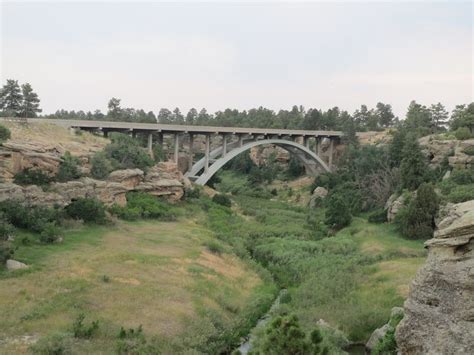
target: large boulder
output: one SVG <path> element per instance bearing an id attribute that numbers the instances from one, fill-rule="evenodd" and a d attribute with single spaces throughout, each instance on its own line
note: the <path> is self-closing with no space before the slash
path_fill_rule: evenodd
<path id="1" fill-rule="evenodd" d="M 6 262 L 6 266 L 8 270 L 14 271 L 15 270 L 24 269 L 28 267 L 27 265 L 23 263 L 12 259 L 8 259 Z"/>
<path id="2" fill-rule="evenodd" d="M 389 322 L 378 328 L 372 333 L 370 337 L 365 346 L 369 352 L 373 351 L 376 346 L 385 336 L 389 331 L 393 331 L 396 324 L 393 324 L 402 318 L 404 313 L 403 308 L 399 307 L 392 307 L 391 313 Z"/>
<path id="3" fill-rule="evenodd" d="M 418 272 L 410 288 L 409 296 L 404 305 L 405 317 L 399 325 L 395 333 L 400 354 L 465 354 L 472 353 L 474 346 L 474 200 L 449 206 L 441 210 L 441 216 L 436 223 L 438 227 L 432 239 L 428 240 L 425 244 L 429 251 L 426 263 Z"/>
<path id="4" fill-rule="evenodd" d="M 309 206 L 312 210 L 312 208 L 316 208 L 318 204 L 320 201 L 325 199 L 328 194 L 328 190 L 326 188 L 318 186 L 314 191 L 310 199 Z"/>
<path id="5" fill-rule="evenodd" d="M 130 189 L 134 189 L 137 186 L 143 181 L 144 173 L 141 169 L 125 169 L 123 170 L 117 170 L 112 172 L 108 177 L 108 181 L 119 183 L 124 186 Z"/>
<path id="6" fill-rule="evenodd" d="M 429 135 L 419 139 L 419 141 L 422 151 L 428 160 L 431 167 L 438 167 L 447 156 L 450 167 L 461 169 L 465 169 L 474 166 L 474 156 L 471 156 L 465 153 L 465 149 L 474 145 L 474 139 L 462 141 L 454 139 L 443 139 L 435 135 Z"/>

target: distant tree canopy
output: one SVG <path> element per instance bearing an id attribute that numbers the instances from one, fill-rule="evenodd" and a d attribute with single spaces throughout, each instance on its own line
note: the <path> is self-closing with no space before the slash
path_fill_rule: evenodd
<path id="1" fill-rule="evenodd" d="M 351 114 L 347 111 L 343 110 L 336 106 L 325 111 L 317 108 L 306 108 L 302 106 L 295 105 L 289 110 L 283 109 L 276 111 L 261 106 L 247 110 L 241 110 L 228 108 L 211 114 L 204 107 L 200 110 L 192 108 L 187 112 L 183 112 L 177 107 L 173 109 L 161 108 L 157 114 L 151 111 L 126 107 L 122 107 L 120 98 L 112 97 L 107 104 L 107 112 L 103 114 L 100 110 L 90 111 L 79 111 L 59 109 L 55 113 L 41 116 L 47 118 L 91 120 L 122 121 L 127 122 L 199 125 L 289 129 L 322 130 L 341 130 L 347 134 L 346 143 L 356 144 L 355 132 L 381 130 L 392 127 L 404 128 L 420 136 L 432 133 L 442 132 L 449 128 L 454 131 L 460 128 L 469 130 L 474 136 L 474 102 L 467 105 L 458 105 L 453 111 L 451 116 L 442 104 L 438 103 L 426 106 L 413 101 L 409 104 L 405 119 L 401 120 L 394 115 L 391 104 L 378 102 L 373 109 L 363 104 Z M 42 111 L 39 107 L 39 97 L 28 83 L 20 86 L 16 80 L 8 79 L 0 91 L 0 116 L 21 117 L 37 117 Z"/>

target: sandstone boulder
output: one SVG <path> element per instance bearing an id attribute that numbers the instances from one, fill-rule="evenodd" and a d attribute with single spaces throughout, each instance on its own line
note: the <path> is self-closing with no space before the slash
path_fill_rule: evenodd
<path id="1" fill-rule="evenodd" d="M 143 181 L 144 173 L 141 169 L 127 169 L 123 170 L 117 170 L 112 172 L 108 177 L 108 181 L 119 183 L 124 186 L 130 189 L 133 189 L 140 184 L 139 183 Z"/>
<path id="2" fill-rule="evenodd" d="M 474 200 L 459 204 L 449 205 L 441 211 L 441 215 L 437 222 L 439 227 L 435 232 L 434 237 L 425 243 L 429 251 L 426 263 L 418 272 L 411 286 L 409 296 L 404 305 L 405 317 L 396 330 L 396 339 L 401 354 L 465 354 L 472 353 L 474 346 Z"/>
<path id="3" fill-rule="evenodd" d="M 316 208 L 318 204 L 321 200 L 325 199 L 328 193 L 327 189 L 323 187 L 317 187 L 313 192 L 313 193 L 310 199 L 309 206 L 311 208 Z"/>
<path id="4" fill-rule="evenodd" d="M 392 307 L 391 313 L 389 322 L 385 324 L 381 327 L 376 329 L 371 335 L 365 346 L 370 353 L 376 346 L 379 342 L 381 340 L 384 338 L 388 331 L 393 331 L 396 324 L 395 322 L 401 319 L 404 315 L 403 308 L 399 307 Z"/>
<path id="5" fill-rule="evenodd" d="M 23 263 L 12 259 L 8 259 L 6 262 L 6 266 L 8 270 L 13 270 L 11 271 L 22 269 L 24 269 L 28 267 L 27 265 Z"/>

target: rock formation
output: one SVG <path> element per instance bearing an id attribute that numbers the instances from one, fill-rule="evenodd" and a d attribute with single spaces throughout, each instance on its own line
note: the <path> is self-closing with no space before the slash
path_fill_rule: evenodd
<path id="1" fill-rule="evenodd" d="M 15 199 L 32 205 L 41 204 L 50 206 L 57 205 L 64 206 L 74 199 L 85 197 L 98 199 L 107 205 L 117 204 L 122 206 L 126 204 L 126 193 L 130 191 L 143 191 L 156 196 L 162 196 L 173 202 L 179 200 L 184 194 L 184 189 L 189 183 L 178 170 L 176 164 L 169 162 L 158 163 L 146 173 L 139 169 L 133 169 L 119 170 L 111 173 L 108 179 L 104 181 L 85 177 L 78 180 L 61 183 L 52 183 L 45 192 L 41 187 L 33 185 L 24 187 L 8 182 L 0 184 L 0 201 L 8 199 Z"/>
<path id="2" fill-rule="evenodd" d="M 416 277 L 411 286 L 409 296 L 404 305 L 405 317 L 397 328 L 396 337 L 400 354 L 471 354 L 474 350 L 474 200 L 458 204 L 450 204 L 441 210 L 434 237 L 425 243 L 429 251 L 426 263 L 418 272 Z"/>
<path id="3" fill-rule="evenodd" d="M 387 212 L 387 221 L 390 223 L 394 222 L 397 214 L 402 207 L 404 207 L 406 199 L 404 195 L 397 196 L 399 195 L 396 194 L 392 194 L 385 204 L 385 209 Z"/>
<path id="4" fill-rule="evenodd" d="M 441 164 L 446 157 L 448 157 L 449 166 L 453 168 L 460 168 L 462 169 L 474 166 L 474 156 L 471 156 L 465 153 L 465 149 L 474 145 L 474 139 L 462 141 L 454 139 L 441 139 L 434 135 L 431 135 L 420 138 L 419 141 L 421 147 L 424 154 L 429 160 L 430 166 L 437 167 Z"/>
<path id="5" fill-rule="evenodd" d="M 312 209 L 316 207 L 321 200 L 325 199 L 328 194 L 328 190 L 326 188 L 319 186 L 313 191 L 313 193 L 310 199 L 309 206 Z"/>

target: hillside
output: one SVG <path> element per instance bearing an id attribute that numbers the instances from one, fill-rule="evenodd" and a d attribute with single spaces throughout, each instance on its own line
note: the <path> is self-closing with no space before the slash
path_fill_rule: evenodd
<path id="1" fill-rule="evenodd" d="M 45 336 L 42 340 L 54 339 L 54 334 L 63 334 L 62 343 L 79 353 L 110 353 L 115 350 L 120 327 L 136 328 L 142 325 L 146 335 L 163 353 L 172 353 L 192 348 L 201 349 L 212 346 L 222 332 L 236 327 L 241 317 L 252 311 L 260 298 L 259 294 L 272 296 L 258 275 L 243 262 L 229 254 L 213 254 L 204 245 L 211 240 L 211 232 L 192 221 L 181 221 L 168 223 L 150 222 L 120 223 L 113 227 L 85 227 L 67 232 L 63 244 L 47 246 L 42 245 L 20 246 L 16 258 L 30 265 L 29 269 L 0 273 L 0 312 L 2 319 L 0 326 L 0 353 L 26 353 L 30 344 Z M 66 334 L 72 331 L 72 324 L 81 312 L 86 316 L 85 322 L 99 321 L 99 333 L 91 340 L 76 339 Z"/>

